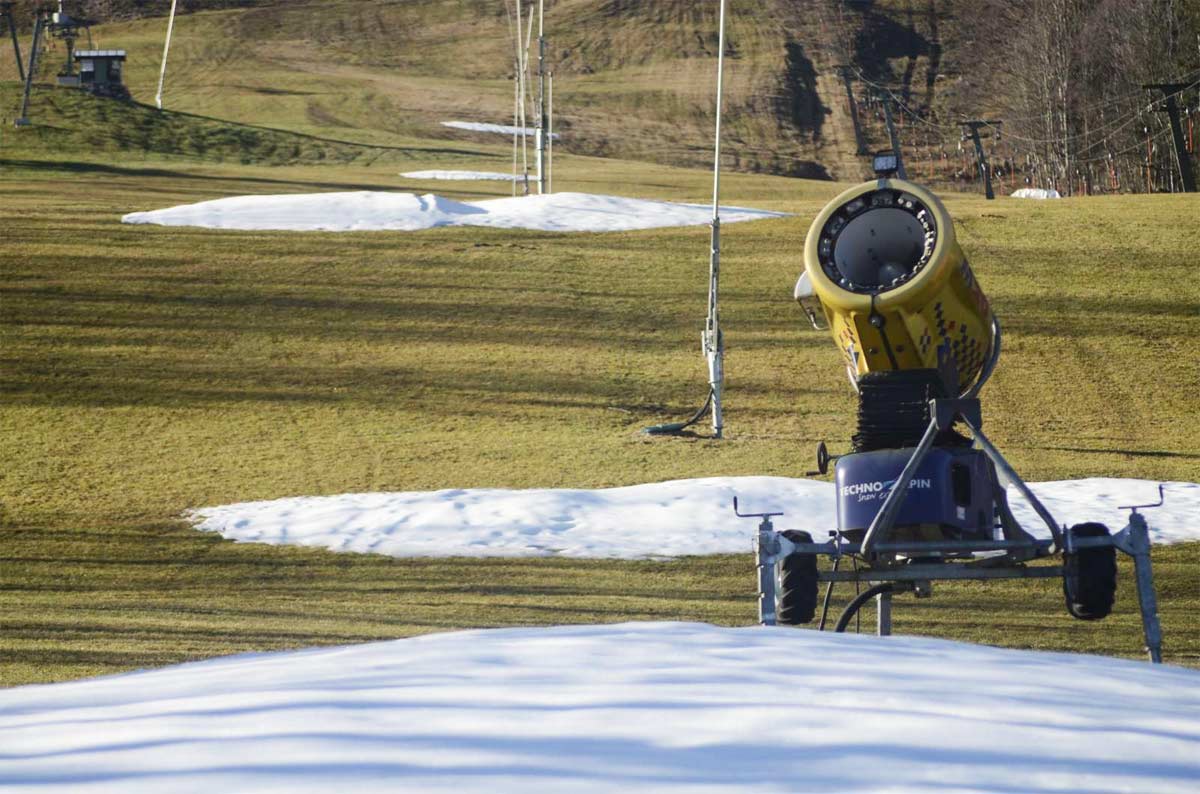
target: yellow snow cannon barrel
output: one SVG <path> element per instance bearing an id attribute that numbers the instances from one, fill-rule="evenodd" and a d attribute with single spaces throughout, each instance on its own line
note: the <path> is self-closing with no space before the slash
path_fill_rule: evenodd
<path id="1" fill-rule="evenodd" d="M 868 372 L 939 368 L 939 347 L 944 347 L 956 367 L 961 395 L 975 396 L 991 372 L 999 353 L 999 327 L 957 241 L 952 220 L 942 203 L 927 189 L 904 180 L 885 178 L 852 187 L 828 203 L 811 225 L 804 248 L 805 268 L 794 293 L 817 328 L 823 318 L 844 356 L 853 382 Z"/>

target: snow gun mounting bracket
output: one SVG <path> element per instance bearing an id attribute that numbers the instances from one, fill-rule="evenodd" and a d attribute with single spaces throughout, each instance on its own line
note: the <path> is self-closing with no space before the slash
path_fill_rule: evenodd
<path id="1" fill-rule="evenodd" d="M 933 581 L 1061 578 L 1068 613 L 1080 620 L 1099 620 L 1110 614 L 1116 598 L 1117 551 L 1133 556 L 1146 646 L 1153 663 L 1161 661 L 1161 633 L 1151 570 L 1148 526 L 1134 507 L 1125 528 L 1113 535 L 1103 523 L 1060 524 L 984 434 L 979 394 L 993 372 L 1001 353 L 1001 326 L 958 241 L 952 216 L 937 196 L 919 184 L 886 173 L 835 196 L 814 218 L 804 244 L 804 267 L 792 294 L 815 329 L 827 331 L 838 349 L 857 398 L 857 416 L 849 453 L 834 456 L 821 444 L 817 457 L 818 473 L 833 473 L 836 520 L 825 543 L 798 529 L 774 530 L 771 514 L 750 514 L 762 519 L 755 539 L 760 623 L 798 625 L 815 622 L 820 583 L 826 584 L 816 628 L 824 630 L 835 583 L 866 584 L 844 609 L 834 629 L 841 632 L 868 601 L 876 599 L 877 633 L 890 634 L 892 596 L 901 591 L 929 597 Z M 1036 536 L 1023 528 L 1007 502 L 1010 491 L 1024 499 L 1044 529 Z"/>
<path id="2" fill-rule="evenodd" d="M 1121 507 L 1131 510 L 1127 526 L 1112 536 L 1101 524 L 1081 524 L 1069 529 L 1059 524 L 981 431 L 978 399 L 934 399 L 929 404 L 930 422 L 918 446 L 910 451 L 898 478 L 876 493 L 886 494 L 866 532 L 830 531 L 830 541 L 816 544 L 806 532 L 775 529 L 771 520 L 783 513 L 741 513 L 734 498 L 736 516 L 761 518 L 754 541 L 758 586 L 759 622 L 764 625 L 812 623 L 816 608 L 818 583 L 827 585 L 820 628 L 824 628 L 831 589 L 836 582 L 869 585 L 844 610 L 834 629 L 843 632 L 856 612 L 873 597 L 877 603 L 877 634 L 891 634 L 891 596 L 897 592 L 913 592 L 919 597 L 930 596 L 932 581 L 1062 578 L 1069 612 L 1079 619 L 1096 620 L 1110 613 L 1114 597 L 1116 572 L 1115 550 L 1133 557 L 1145 644 L 1151 662 L 1160 663 L 1162 638 L 1151 566 L 1148 527 L 1139 509 L 1162 505 L 1162 485 L 1158 504 Z M 934 439 L 950 428 L 958 420 L 972 432 L 974 443 L 993 464 L 1000 481 L 1021 493 L 1050 531 L 1050 538 L 1036 538 L 1020 527 L 1003 497 L 997 500 L 997 520 L 1000 537 L 971 539 L 905 537 L 894 538 L 911 487 L 923 481 L 917 475 L 932 451 Z M 857 562 L 853 571 L 839 570 L 841 561 L 848 558 Z M 833 563 L 829 569 L 818 570 L 817 557 L 828 557 Z M 1027 564 L 1056 556 L 1061 558 L 1060 564 Z"/>

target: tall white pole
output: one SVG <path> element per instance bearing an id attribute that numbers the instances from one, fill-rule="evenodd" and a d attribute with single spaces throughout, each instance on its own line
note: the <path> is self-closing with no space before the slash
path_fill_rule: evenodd
<path id="1" fill-rule="evenodd" d="M 173 26 L 176 12 L 177 0 L 172 0 L 170 12 L 167 32 L 161 64 L 160 75 L 156 97 L 156 104 L 158 109 L 162 110 L 162 100 L 168 56 L 173 30 Z"/>
<path id="2" fill-rule="evenodd" d="M 547 139 L 547 192 L 552 193 L 553 189 L 553 75 L 551 72 L 548 76 Z"/>
<path id="3" fill-rule="evenodd" d="M 515 74 L 514 87 L 513 146 L 512 151 L 512 196 L 516 196 L 518 176 L 518 158 L 520 111 L 519 107 L 520 99 L 520 83 L 519 76 Z"/>
<path id="4" fill-rule="evenodd" d="M 535 139 L 538 194 L 548 193 L 546 182 L 546 151 L 548 131 L 546 104 L 545 47 L 544 26 L 544 0 L 539 0 L 538 41 L 539 48 L 538 57 L 538 109 L 537 114 L 538 126 Z"/>
<path id="5" fill-rule="evenodd" d="M 523 196 L 529 194 L 529 174 L 527 152 L 527 123 L 526 108 L 527 86 L 526 88 L 528 38 L 523 31 L 521 15 L 521 7 L 523 0 L 517 0 L 516 5 L 518 76 L 519 102 L 519 116 L 518 127 L 521 144 Z M 530 30 L 532 26 L 532 19 L 530 19 Z"/>
<path id="6" fill-rule="evenodd" d="M 723 340 L 719 323 L 720 222 L 719 215 L 721 123 L 723 87 L 723 61 L 725 46 L 725 32 L 726 0 L 721 0 L 719 15 L 719 45 L 717 83 L 713 190 L 710 256 L 710 270 L 707 319 L 705 329 L 702 335 L 702 349 L 708 365 L 710 389 L 712 404 L 712 425 L 714 438 L 721 438 L 723 430 L 722 399 L 723 377 Z"/>

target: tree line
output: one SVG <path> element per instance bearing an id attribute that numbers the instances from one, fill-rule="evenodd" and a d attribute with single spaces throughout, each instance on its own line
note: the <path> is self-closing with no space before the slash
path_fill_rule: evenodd
<path id="1" fill-rule="evenodd" d="M 959 97 L 958 113 L 990 112 L 1005 120 L 1003 131 L 1028 179 L 1064 193 L 1178 189 L 1178 168 L 1166 115 L 1155 111 L 1162 106 L 1163 93 L 1144 90 L 1144 84 L 1179 82 L 1188 85 L 1175 96 L 1184 113 L 1185 138 L 1194 152 L 1200 141 L 1200 0 L 977 0 L 973 9 L 961 8 L 962 46 L 978 56 L 971 88 Z"/>

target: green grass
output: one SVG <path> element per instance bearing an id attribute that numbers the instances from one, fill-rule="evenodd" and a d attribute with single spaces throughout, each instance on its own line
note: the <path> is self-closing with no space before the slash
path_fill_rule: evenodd
<path id="1" fill-rule="evenodd" d="M 706 474 L 803 474 L 820 439 L 843 451 L 854 404 L 836 349 L 824 335 L 805 330 L 790 296 L 809 219 L 838 185 L 733 173 L 722 182 L 725 202 L 790 211 L 794 217 L 725 227 L 722 306 L 728 346 L 727 440 L 648 438 L 639 429 L 694 409 L 705 388 L 697 341 L 704 309 L 707 228 L 564 235 L 512 230 L 440 229 L 414 233 L 295 234 L 122 226 L 122 213 L 236 194 L 394 188 L 474 198 L 506 194 L 507 186 L 421 183 L 398 177 L 399 160 L 325 157 L 270 167 L 239 164 L 212 150 L 89 151 L 74 137 L 57 157 L 24 130 L 0 138 L 0 461 L 0 680 L 8 684 L 55 680 L 232 652 L 361 640 L 456 627 L 656 618 L 748 623 L 754 616 L 750 555 L 662 562 L 402 560 L 228 543 L 180 524 L 179 514 L 192 507 L 291 495 L 452 487 L 610 486 Z M 988 433 L 1029 480 L 1102 476 L 1200 481 L 1195 385 L 1200 381 L 1200 291 L 1194 279 L 1195 196 L 1151 196 L 1038 203 L 949 196 L 961 241 L 1006 330 L 1006 353 L 983 397 Z M 1013 645 L 1133 655 L 1139 645 L 1131 593 L 1122 592 L 1120 614 L 1098 625 L 1067 618 L 1053 582 L 1007 586 L 945 586 L 932 601 L 897 608 L 897 630 Z M 706 172 L 570 156 L 560 160 L 556 188 L 703 202 L 711 188 Z M 1195 545 L 1155 550 L 1169 660 L 1194 664 L 1200 655 Z M 431 141 L 402 170 L 445 164 L 493 170 L 504 150 Z M 135 125 L 141 109 L 116 122 Z"/>
<path id="2" fill-rule="evenodd" d="M 449 166 L 459 162 L 487 160 L 507 170 L 511 161 L 503 147 L 396 139 L 388 144 L 361 142 L 229 121 L 172 110 L 161 112 L 149 105 L 99 99 L 81 91 L 59 90 L 49 84 L 37 84 L 31 95 L 27 127 L 10 126 L 8 117 L 0 128 L 0 150 L 11 161 L 27 155 L 38 162 L 64 155 L 89 161 L 112 163 L 114 157 L 122 164 L 157 162 L 202 162 L 270 166 L 293 165 L 358 165 L 366 167 L 411 167 L 413 160 L 433 161 Z M 0 83 L 0 108 L 10 108 L 12 118 L 20 114 L 22 86 L 14 82 Z"/>
<path id="3" fill-rule="evenodd" d="M 353 643 L 463 628 L 656 620 L 704 621 L 724 625 L 746 625 L 754 621 L 753 566 L 749 554 L 687 558 L 671 561 L 404 559 L 226 542 L 214 535 L 151 523 L 82 530 L 33 527 L 3 530 L 5 579 L 0 626 L 3 630 L 1 680 L 8 685 L 58 680 L 164 665 L 231 653 Z M 1067 617 L 1056 579 L 983 584 L 937 584 L 932 599 L 896 598 L 893 627 L 898 634 L 924 634 L 1013 647 L 1141 656 L 1141 638 L 1130 566 L 1122 560 L 1116 612 L 1103 622 L 1084 623 Z M 1168 663 L 1200 665 L 1195 616 L 1199 604 L 1194 583 L 1200 543 L 1155 550 L 1155 565 Z M 853 590 L 845 584 L 835 591 L 831 623 Z M 863 610 L 863 631 L 872 631 L 873 612 Z"/>

